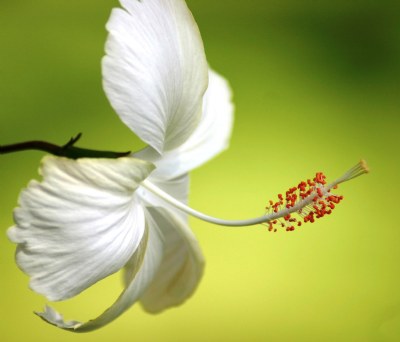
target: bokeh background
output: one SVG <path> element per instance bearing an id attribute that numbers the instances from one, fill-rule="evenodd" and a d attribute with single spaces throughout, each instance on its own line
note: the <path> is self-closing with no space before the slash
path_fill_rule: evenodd
<path id="1" fill-rule="evenodd" d="M 33 315 L 32 310 L 41 310 L 46 300 L 28 289 L 28 279 L 14 264 L 14 245 L 8 241 L 5 232 L 12 223 L 12 209 L 16 206 L 18 193 L 36 174 L 42 153 L 32 152 L 0 156 L 0 268 L 0 340 L 5 341 L 134 341 L 400 341 L 400 232 L 397 215 L 399 202 L 400 61 L 400 7 L 398 2 L 361 0 L 357 1 L 235 0 L 187 0 L 200 27 L 210 65 L 228 78 L 234 91 L 236 118 L 230 149 L 211 162 L 192 173 L 190 205 L 207 213 L 226 218 L 246 218 L 260 215 L 269 198 L 322 169 L 332 180 L 362 158 L 366 158 L 373 172 L 341 187 L 345 200 L 331 217 L 290 233 L 269 234 L 263 226 L 238 229 L 221 228 L 193 219 L 191 225 L 201 243 L 207 262 L 206 273 L 196 293 L 185 305 L 155 316 L 147 314 L 137 305 L 109 326 L 90 334 L 76 335 L 49 326 Z M 0 0 L 0 145 L 38 138 L 62 144 L 78 132 L 83 132 L 82 146 L 100 149 L 126 150 L 144 146 L 119 120 L 106 100 L 101 87 L 100 61 L 106 34 L 104 27 L 111 8 L 117 6 L 117 0 L 52 1 Z M 110 305 L 122 289 L 118 274 L 103 281 L 75 299 L 54 305 L 69 319 L 85 320 L 94 317 Z"/>

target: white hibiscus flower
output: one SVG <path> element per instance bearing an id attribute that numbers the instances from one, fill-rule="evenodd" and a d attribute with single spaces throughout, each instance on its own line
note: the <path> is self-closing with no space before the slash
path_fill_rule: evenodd
<path id="1" fill-rule="evenodd" d="M 293 226 L 326 215 L 342 197 L 331 195 L 330 190 L 338 184 L 366 172 L 366 165 L 362 162 L 328 186 L 320 174 L 306 184 L 290 190 L 285 200 L 271 201 L 266 214 L 253 220 L 231 221 L 214 218 L 198 212 L 187 206 L 189 171 L 207 161 L 226 148 L 230 137 L 233 119 L 230 88 L 224 79 L 208 68 L 200 35 L 196 23 L 183 0 L 120 0 L 123 9 L 114 9 L 107 25 L 108 36 L 103 64 L 104 89 L 113 107 L 124 123 L 149 146 L 145 149 L 130 156 L 115 159 L 44 157 L 40 171 L 43 178 L 42 182 L 32 181 L 20 195 L 19 206 L 14 212 L 15 226 L 9 229 L 9 238 L 17 244 L 16 260 L 21 269 L 30 276 L 30 287 L 52 301 L 65 300 L 78 294 L 100 280 L 121 269 L 125 270 L 125 289 L 113 305 L 97 318 L 84 323 L 73 321 L 64 322 L 61 315 L 49 307 L 38 315 L 48 322 L 66 330 L 77 331 L 90 331 L 109 323 L 139 300 L 146 311 L 155 313 L 184 302 L 195 290 L 203 273 L 204 260 L 197 241 L 187 224 L 188 214 L 212 223 L 234 226 L 264 223 L 273 231 L 278 223 L 290 230 Z"/>

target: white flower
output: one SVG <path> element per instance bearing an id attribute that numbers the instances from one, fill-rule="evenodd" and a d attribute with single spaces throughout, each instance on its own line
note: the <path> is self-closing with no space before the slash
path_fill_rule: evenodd
<path id="1" fill-rule="evenodd" d="M 86 331 L 98 328 L 113 320 L 138 300 L 148 312 L 156 312 L 182 303 L 193 293 L 203 273 L 204 261 L 198 244 L 187 224 L 187 215 L 175 209 L 141 185 L 146 178 L 149 185 L 164 190 L 182 203 L 188 201 L 188 171 L 205 162 L 226 148 L 231 133 L 233 108 L 230 102 L 230 91 L 226 81 L 208 68 L 200 35 L 196 23 L 183 0 L 121 0 L 122 9 L 114 9 L 107 25 L 108 35 L 103 66 L 104 89 L 113 107 L 124 123 L 150 146 L 133 157 L 114 159 L 70 159 L 45 156 L 40 170 L 43 182 L 32 181 L 20 195 L 19 206 L 14 212 L 15 224 L 9 231 L 9 239 L 18 244 L 16 260 L 21 269 L 29 275 L 31 288 L 54 302 L 70 298 L 107 276 L 125 267 L 125 290 L 113 305 L 97 318 L 86 323 L 64 322 L 61 316 L 49 307 L 39 315 L 47 321 L 64 329 Z"/>
<path id="2" fill-rule="evenodd" d="M 146 311 L 155 313 L 184 302 L 195 290 L 203 273 L 204 261 L 198 244 L 187 224 L 187 214 L 219 225 L 238 226 L 267 223 L 269 230 L 277 230 L 277 225 L 294 231 L 294 224 L 300 225 L 328 214 L 342 198 L 329 192 L 339 184 L 367 172 L 366 164 L 362 161 L 331 184 L 326 184 L 324 175 L 318 172 L 315 178 L 290 189 L 276 201 L 271 201 L 265 215 L 249 220 L 229 221 L 202 214 L 187 206 L 189 171 L 207 161 L 227 147 L 232 128 L 233 110 L 230 91 L 226 81 L 208 68 L 198 28 L 183 0 L 120 0 L 124 9 L 114 9 L 107 25 L 109 33 L 103 65 L 104 89 L 113 107 L 124 123 L 149 146 L 129 157 L 114 159 L 100 159 L 84 158 L 76 160 L 53 157 L 44 157 L 40 171 L 43 181 L 32 181 L 20 195 L 19 206 L 14 212 L 15 226 L 9 229 L 9 238 L 17 244 L 16 260 L 21 269 L 30 276 L 30 287 L 52 301 L 65 300 L 78 294 L 98 281 L 123 268 L 125 272 L 125 289 L 113 305 L 97 318 L 84 323 L 73 321 L 64 322 L 62 316 L 49 307 L 38 315 L 48 322 L 64 329 L 79 332 L 97 329 L 112 321 L 139 300 Z M 14 151 L 14 146 L 2 149 L 7 152 Z"/>

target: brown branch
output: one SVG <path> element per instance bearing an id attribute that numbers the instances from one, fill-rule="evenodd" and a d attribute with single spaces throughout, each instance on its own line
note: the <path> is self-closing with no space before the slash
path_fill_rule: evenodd
<path id="1" fill-rule="evenodd" d="M 7 145 L 0 145 L 0 154 L 5 154 L 23 151 L 32 150 L 37 150 L 49 153 L 53 155 L 65 157 L 72 159 L 85 158 L 116 158 L 128 156 L 131 152 L 123 152 L 103 151 L 87 149 L 76 147 L 73 145 L 81 138 L 82 134 L 80 133 L 76 136 L 71 138 L 65 145 L 61 146 L 56 145 L 45 141 L 38 141 L 36 140 Z"/>

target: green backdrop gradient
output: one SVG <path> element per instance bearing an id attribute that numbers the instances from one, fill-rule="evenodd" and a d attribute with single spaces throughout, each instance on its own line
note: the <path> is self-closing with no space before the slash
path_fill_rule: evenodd
<path id="1" fill-rule="evenodd" d="M 90 334 L 76 335 L 59 330 L 42 322 L 31 311 L 42 309 L 47 300 L 28 289 L 28 279 L 14 264 L 14 245 L 8 241 L 5 232 L 12 223 L 12 209 L 16 206 L 18 193 L 37 172 L 42 153 L 32 152 L 1 156 L 0 161 L 0 267 L 0 340 L 5 341 L 383 341 L 400 341 L 400 232 L 396 216 L 399 194 L 400 62 L 400 7 L 396 1 L 361 1 L 189 0 L 188 4 L 200 27 L 210 65 L 228 78 L 233 89 L 236 108 L 235 125 L 230 148 L 213 161 L 192 172 L 190 204 L 197 209 L 223 218 L 246 218 L 261 215 L 268 199 L 321 170 L 332 180 L 362 158 L 367 159 L 373 172 L 340 187 L 345 199 L 332 216 L 292 232 L 271 234 L 262 226 L 232 229 L 215 226 L 193 219 L 191 225 L 201 243 L 207 262 L 205 275 L 195 295 L 184 305 L 156 316 L 145 313 L 138 304 L 109 326 Z M 144 145 L 122 124 L 109 105 L 101 87 L 100 61 L 106 34 L 104 27 L 111 8 L 117 5 L 117 0 L 50 1 L 1 0 L 0 8 L 0 145 L 38 138 L 62 144 L 78 132 L 84 133 L 81 145 L 89 148 L 122 150 L 139 148 Z M 122 287 L 118 274 L 103 281 L 75 299 L 54 305 L 69 319 L 85 320 L 96 316 L 113 302 Z"/>

